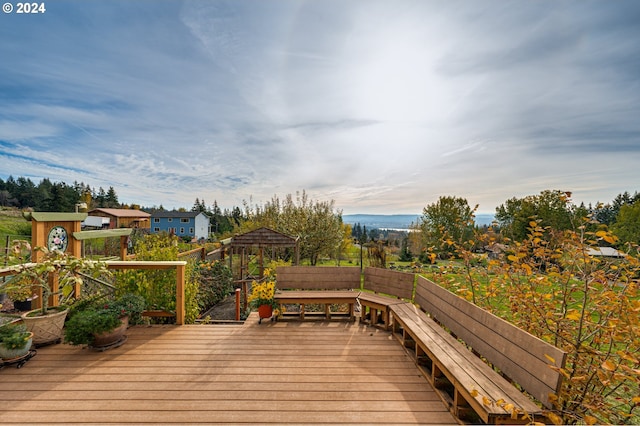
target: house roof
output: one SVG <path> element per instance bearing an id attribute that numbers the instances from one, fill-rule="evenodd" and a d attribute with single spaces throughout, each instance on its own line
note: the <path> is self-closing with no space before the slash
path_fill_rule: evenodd
<path id="1" fill-rule="evenodd" d="M 105 208 L 97 208 L 90 211 L 89 213 L 100 212 L 116 217 L 120 217 L 122 218 L 126 217 L 149 218 L 151 215 L 148 213 L 139 210 L 133 209 L 127 209 Z"/>
<path id="2" fill-rule="evenodd" d="M 610 247 L 598 247 L 596 248 L 589 248 L 588 254 L 592 256 L 609 257 L 624 257 L 625 255 L 624 253 L 619 251 L 614 248 Z"/>
<path id="3" fill-rule="evenodd" d="M 204 214 L 204 213 L 197 211 L 182 212 L 178 211 L 156 211 L 151 216 L 155 218 L 195 218 L 200 214 Z"/>

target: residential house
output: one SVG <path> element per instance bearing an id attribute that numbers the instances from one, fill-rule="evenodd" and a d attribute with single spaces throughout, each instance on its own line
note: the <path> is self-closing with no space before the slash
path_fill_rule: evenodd
<path id="1" fill-rule="evenodd" d="M 157 211 L 151 215 L 151 232 L 158 233 L 163 231 L 168 232 L 180 237 L 191 237 L 197 240 L 208 238 L 211 232 L 210 221 L 208 216 L 201 212 Z"/>
<path id="2" fill-rule="evenodd" d="M 133 209 L 101 208 L 97 208 L 88 212 L 88 215 L 94 217 L 101 217 L 109 219 L 108 229 L 123 228 L 144 228 L 148 229 L 150 226 L 150 214 L 139 210 Z"/>

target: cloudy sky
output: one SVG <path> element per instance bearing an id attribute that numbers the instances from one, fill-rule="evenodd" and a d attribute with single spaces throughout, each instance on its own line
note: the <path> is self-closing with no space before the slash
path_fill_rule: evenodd
<path id="1" fill-rule="evenodd" d="M 545 189 L 572 191 L 574 202 L 610 202 L 619 192 L 640 190 L 640 1 L 632 0 L 498 0 L 342 0 L 70 1 L 46 0 L 46 13 L 34 14 L 0 13 L 0 178 L 23 176 L 115 188 L 122 202 L 190 208 L 196 197 L 226 209 L 250 200 L 253 204 L 305 190 L 313 200 L 333 200 L 344 213 L 417 213 L 443 195 L 464 197 L 481 212 L 492 212 L 508 198 L 536 194 Z"/>

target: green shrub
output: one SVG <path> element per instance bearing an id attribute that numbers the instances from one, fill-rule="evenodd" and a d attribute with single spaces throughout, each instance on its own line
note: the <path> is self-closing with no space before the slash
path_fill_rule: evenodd
<path id="1" fill-rule="evenodd" d="M 15 324 L 15 323 L 0 327 L 0 343 L 4 345 L 8 349 L 17 349 L 24 348 L 27 342 L 31 336 L 31 333 L 27 331 L 25 324 L 21 323 Z"/>
<path id="2" fill-rule="evenodd" d="M 196 267 L 198 283 L 197 302 L 201 310 L 206 310 L 223 300 L 233 291 L 233 278 L 231 270 L 221 261 L 214 261 L 201 263 Z"/>
<path id="3" fill-rule="evenodd" d="M 65 325 L 64 331 L 65 337 L 65 341 L 74 345 L 89 344 L 93 343 L 95 334 L 111 331 L 120 325 L 122 316 L 129 316 L 132 323 L 139 323 L 141 320 L 141 314 L 145 307 L 145 301 L 141 296 L 132 294 L 125 294 L 119 298 L 112 300 L 101 298 L 90 300 L 81 301 L 72 308 L 69 313 L 69 318 Z"/>

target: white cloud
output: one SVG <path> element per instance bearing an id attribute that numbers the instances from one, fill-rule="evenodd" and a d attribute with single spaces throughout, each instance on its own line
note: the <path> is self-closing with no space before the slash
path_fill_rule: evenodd
<path id="1" fill-rule="evenodd" d="M 50 10 L 42 20 L 18 21 L 15 16 L 4 16 L 0 31 L 0 90 L 0 176 L 38 176 L 116 188 L 122 201 L 190 207 L 196 196 L 229 208 L 251 197 L 257 201 L 306 189 L 312 198 L 331 198 L 347 213 L 418 213 L 441 195 L 463 196 L 489 213 L 506 199 L 552 189 L 572 190 L 576 201 L 609 201 L 620 192 L 636 190 L 639 126 L 637 42 L 640 31 L 632 18 L 640 6 L 630 0 L 611 5 L 603 1 L 530 2 L 398 1 L 193 1 L 161 3 L 147 16 L 140 15 L 141 5 L 117 0 L 101 4 L 70 2 Z"/>

